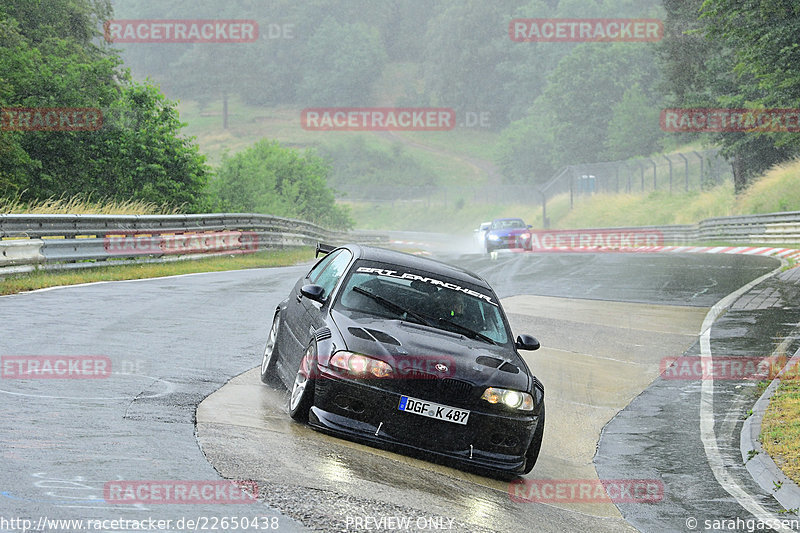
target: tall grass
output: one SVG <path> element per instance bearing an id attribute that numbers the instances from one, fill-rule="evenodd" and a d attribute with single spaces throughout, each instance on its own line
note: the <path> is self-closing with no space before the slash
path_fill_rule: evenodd
<path id="1" fill-rule="evenodd" d="M 737 199 L 736 208 L 737 214 L 750 214 L 800 210 L 800 160 L 795 160 L 777 166 L 772 169 L 754 183 Z"/>
<path id="2" fill-rule="evenodd" d="M 126 215 L 166 214 L 178 214 L 181 208 L 136 200 L 129 200 L 125 201 L 105 199 L 93 200 L 89 197 L 74 196 L 71 197 L 50 198 L 42 201 L 28 202 L 23 201 L 19 198 L 0 198 L 0 214 L 103 214 Z"/>

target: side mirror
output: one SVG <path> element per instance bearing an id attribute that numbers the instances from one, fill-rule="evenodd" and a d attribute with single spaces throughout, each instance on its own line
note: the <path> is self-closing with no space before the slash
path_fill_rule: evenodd
<path id="1" fill-rule="evenodd" d="M 319 303 L 325 303 L 324 292 L 325 292 L 324 288 L 318 285 L 310 284 L 301 287 L 300 292 L 302 296 Z"/>
<path id="2" fill-rule="evenodd" d="M 538 340 L 532 336 L 523 334 L 519 336 L 516 341 L 516 348 L 522 350 L 534 351 L 540 349 L 540 344 Z"/>

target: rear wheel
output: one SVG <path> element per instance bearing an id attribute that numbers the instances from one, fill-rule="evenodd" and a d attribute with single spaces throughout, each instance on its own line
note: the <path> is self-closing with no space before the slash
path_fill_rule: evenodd
<path id="1" fill-rule="evenodd" d="M 290 400 L 289 411 L 290 416 L 295 420 L 301 422 L 307 422 L 310 408 L 313 404 L 314 398 L 314 380 L 312 377 L 314 373 L 314 365 L 316 365 L 316 350 L 312 343 L 307 350 L 301 362 L 292 388 Z"/>
<path id="2" fill-rule="evenodd" d="M 262 358 L 261 367 L 261 382 L 268 384 L 276 384 L 278 381 L 275 371 L 275 366 L 278 356 L 277 344 L 278 330 L 280 323 L 280 315 L 276 312 L 268 337 Z"/>
<path id="3" fill-rule="evenodd" d="M 545 407 L 542 405 L 537 427 L 530 445 L 525 455 L 526 460 L 524 469 L 521 473 L 528 474 L 532 470 L 538 458 L 543 438 L 545 419 Z"/>

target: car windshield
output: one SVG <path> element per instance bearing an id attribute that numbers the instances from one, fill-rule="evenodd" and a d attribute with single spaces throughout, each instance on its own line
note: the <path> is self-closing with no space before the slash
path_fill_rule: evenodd
<path id="1" fill-rule="evenodd" d="M 524 222 L 520 219 L 510 219 L 506 220 L 498 220 L 494 221 L 492 225 L 492 229 L 508 229 L 525 228 L 527 227 Z"/>
<path id="2" fill-rule="evenodd" d="M 369 262 L 360 262 L 354 268 L 340 294 L 337 307 L 342 310 L 393 319 L 399 319 L 422 324 L 460 334 L 494 344 L 506 344 L 509 337 L 496 297 L 485 289 L 460 281 L 418 270 Z"/>

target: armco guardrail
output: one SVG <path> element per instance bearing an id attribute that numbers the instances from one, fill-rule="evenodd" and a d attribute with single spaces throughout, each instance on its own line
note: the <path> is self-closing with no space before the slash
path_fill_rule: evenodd
<path id="1" fill-rule="evenodd" d="M 663 236 L 663 245 L 683 245 L 692 243 L 715 242 L 774 245 L 800 245 L 800 212 L 781 212 L 777 213 L 709 218 L 694 225 L 681 225 L 611 228 L 603 228 L 621 231 L 641 231 L 648 230 L 660 232 Z"/>
<path id="2" fill-rule="evenodd" d="M 189 215 L 0 215 L 0 274 L 29 271 L 35 268 L 79 268 L 136 261 L 159 261 L 179 257 L 199 257 L 217 254 L 246 253 L 264 249 L 314 245 L 319 241 L 335 243 L 351 242 L 372 243 L 386 242 L 389 238 L 379 234 L 356 232 L 334 232 L 304 221 L 259 214 L 193 214 Z"/>

